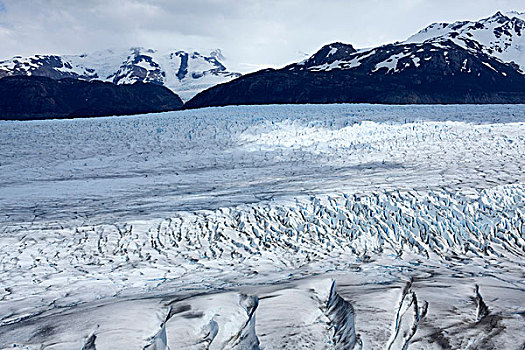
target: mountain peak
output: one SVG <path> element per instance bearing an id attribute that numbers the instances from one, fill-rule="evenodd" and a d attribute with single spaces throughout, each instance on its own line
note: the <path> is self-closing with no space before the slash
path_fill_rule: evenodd
<path id="1" fill-rule="evenodd" d="M 522 48 L 525 47 L 525 13 L 522 13 L 514 11 L 505 13 L 499 11 L 492 16 L 476 21 L 459 21 L 451 24 L 443 23 L 430 25 L 408 39 L 405 43 L 414 43 L 433 42 L 438 43 L 449 40 L 466 49 L 478 51 L 491 55 L 505 62 L 519 67 L 522 72 L 525 72 L 525 53 Z"/>
<path id="2" fill-rule="evenodd" d="M 508 17 L 504 15 L 501 11 L 498 11 L 492 16 L 488 18 L 497 18 Z"/>
<path id="3" fill-rule="evenodd" d="M 224 60 L 225 58 L 222 53 L 222 50 L 220 49 L 215 49 L 210 52 L 210 57 L 213 57 L 219 60 Z"/>
<path id="4" fill-rule="evenodd" d="M 348 59 L 348 57 L 357 52 L 357 51 L 352 45 L 339 42 L 329 44 L 325 45 L 322 48 L 309 58 L 300 63 L 307 67 L 315 66 L 319 66 L 325 64 L 330 64 L 336 61 Z"/>

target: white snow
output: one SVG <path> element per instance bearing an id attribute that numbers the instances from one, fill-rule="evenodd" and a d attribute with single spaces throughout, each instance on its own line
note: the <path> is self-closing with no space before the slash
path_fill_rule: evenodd
<path id="1" fill-rule="evenodd" d="M 482 62 L 482 64 L 486 66 L 492 70 L 496 72 L 499 72 L 487 62 Z"/>
<path id="2" fill-rule="evenodd" d="M 147 70 L 151 70 L 152 69 L 152 65 L 148 62 L 144 60 L 142 60 L 136 64 L 138 66 L 143 68 Z"/>
<path id="3" fill-rule="evenodd" d="M 382 68 L 387 68 L 387 74 L 390 73 L 394 73 L 398 72 L 402 70 L 402 68 L 398 67 L 398 61 L 403 58 L 411 56 L 410 55 L 410 53 L 403 52 L 391 56 L 387 59 L 384 61 L 377 64 L 372 72 L 375 72 Z"/>
<path id="4" fill-rule="evenodd" d="M 467 72 L 468 63 L 468 59 L 465 59 L 463 62 L 461 70 L 461 72 Z M 469 68 L 468 72 L 472 71 Z"/>

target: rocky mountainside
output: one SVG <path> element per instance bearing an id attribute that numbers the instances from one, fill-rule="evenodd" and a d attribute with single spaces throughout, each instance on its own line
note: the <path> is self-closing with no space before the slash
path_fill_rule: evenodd
<path id="1" fill-rule="evenodd" d="M 433 42 L 437 43 L 450 40 L 463 48 L 476 50 L 498 58 L 506 63 L 510 63 L 519 68 L 520 72 L 525 72 L 525 13 L 515 12 L 504 13 L 498 12 L 494 15 L 476 22 L 468 21 L 461 21 L 450 24 L 446 23 L 435 23 L 431 25 L 409 38 L 405 43 L 414 43 Z"/>
<path id="2" fill-rule="evenodd" d="M 358 102 L 383 103 L 525 103 L 525 77 L 521 68 L 525 63 L 521 57 L 521 42 L 524 35 L 525 21 L 518 15 L 509 17 L 498 12 L 495 16 L 475 22 L 458 22 L 452 25 L 432 25 L 407 41 L 364 50 L 355 50 L 351 45 L 336 43 L 327 45 L 306 60 L 277 70 L 268 69 L 244 76 L 231 82 L 214 87 L 201 93 L 186 104 L 188 108 L 237 104 L 302 103 Z"/>
<path id="3" fill-rule="evenodd" d="M 0 79 L 0 119 L 13 119 L 18 120 L 101 116 L 136 114 L 143 113 L 167 111 L 181 108 L 183 104 L 182 100 L 166 87 L 155 84 L 138 82 L 133 84 L 117 85 L 108 82 L 94 81 L 89 82 L 83 80 L 68 78 L 57 80 L 45 77 L 29 76 L 14 76 Z"/>
<path id="4" fill-rule="evenodd" d="M 18 56 L 0 62 L 0 77 L 20 75 L 49 77 L 53 79 L 72 78 L 87 80 L 100 80 L 117 84 L 128 84 L 136 82 L 152 83 L 168 87 L 184 100 L 188 100 L 197 93 L 211 86 L 239 77 L 239 73 L 229 71 L 224 64 L 225 60 L 220 50 L 212 51 L 208 54 L 202 54 L 196 51 L 191 52 L 182 50 L 163 53 L 151 49 L 137 48 L 132 48 L 128 50 L 107 50 L 89 54 L 75 55 L 38 55 L 27 57 Z"/>

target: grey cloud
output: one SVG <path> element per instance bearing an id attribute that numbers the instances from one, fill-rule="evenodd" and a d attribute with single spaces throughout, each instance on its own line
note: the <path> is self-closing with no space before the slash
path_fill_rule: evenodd
<path id="1" fill-rule="evenodd" d="M 17 54 L 52 53 L 77 53 L 115 47 L 142 46 L 164 49 L 195 48 L 222 48 L 226 55 L 242 61 L 260 65 L 280 66 L 300 58 L 300 52 L 311 53 L 325 43 L 339 41 L 351 43 L 358 47 L 366 47 L 404 39 L 432 22 L 479 18 L 490 15 L 498 10 L 525 9 L 525 0 L 397 0 L 170 0 L 0 0 L 0 54 L 5 57 Z"/>

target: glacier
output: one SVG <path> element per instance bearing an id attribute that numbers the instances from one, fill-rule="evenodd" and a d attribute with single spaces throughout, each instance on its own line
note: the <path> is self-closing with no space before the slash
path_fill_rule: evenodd
<path id="1" fill-rule="evenodd" d="M 0 348 L 49 349 L 375 349 L 379 348 L 402 349 L 522 349 L 525 344 L 524 274 L 525 264 L 525 120 L 523 105 L 401 106 L 332 104 L 328 105 L 234 106 L 124 117 L 0 123 Z"/>

